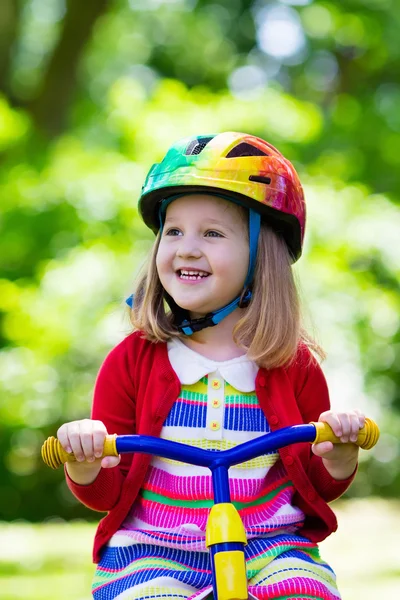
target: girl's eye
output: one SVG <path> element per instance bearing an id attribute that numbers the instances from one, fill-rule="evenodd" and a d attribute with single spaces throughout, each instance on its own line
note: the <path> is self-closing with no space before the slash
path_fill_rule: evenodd
<path id="1" fill-rule="evenodd" d="M 207 231 L 205 235 L 211 237 L 223 237 L 222 234 L 214 230 L 209 230 L 211 231 Z"/>
<path id="2" fill-rule="evenodd" d="M 165 230 L 165 235 L 170 236 L 177 236 L 181 234 L 180 230 L 177 228 L 171 228 L 166 231 Z"/>

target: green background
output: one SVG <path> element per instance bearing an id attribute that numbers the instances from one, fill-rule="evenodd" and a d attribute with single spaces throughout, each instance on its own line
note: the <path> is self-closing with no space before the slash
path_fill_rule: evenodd
<path id="1" fill-rule="evenodd" d="M 0 520 L 43 522 L 53 519 L 91 519 L 98 517 L 78 504 L 66 488 L 61 471 L 53 472 L 41 463 L 40 446 L 63 422 L 88 416 L 94 379 L 105 354 L 130 330 L 124 303 L 152 241 L 152 234 L 145 229 L 137 215 L 137 198 L 146 172 L 176 139 L 194 134 L 233 130 L 259 135 L 278 147 L 295 164 L 304 185 L 308 206 L 308 220 L 304 255 L 295 268 L 304 304 L 305 322 L 328 353 L 324 365 L 334 408 L 360 408 L 379 422 L 382 432 L 379 446 L 369 453 L 362 453 L 359 475 L 346 497 L 398 497 L 400 489 L 399 432 L 400 418 L 400 329 L 399 324 L 400 204 L 400 46 L 398 42 L 400 7 L 399 0 L 286 1 L 236 0 L 3 0 L 0 4 Z"/>

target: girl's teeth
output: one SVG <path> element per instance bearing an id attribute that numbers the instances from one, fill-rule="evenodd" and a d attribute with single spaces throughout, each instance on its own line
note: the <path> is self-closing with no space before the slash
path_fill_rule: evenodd
<path id="1" fill-rule="evenodd" d="M 208 276 L 208 274 L 202 273 L 204 274 L 200 274 L 200 272 L 196 271 L 190 271 L 182 270 L 180 273 L 180 277 L 186 279 L 192 280 L 196 280 L 204 278 Z"/>

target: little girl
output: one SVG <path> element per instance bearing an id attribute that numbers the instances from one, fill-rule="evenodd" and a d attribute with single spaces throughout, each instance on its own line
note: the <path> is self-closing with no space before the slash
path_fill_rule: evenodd
<path id="1" fill-rule="evenodd" d="M 134 330 L 105 359 L 96 382 L 91 418 L 64 424 L 57 433 L 64 450 L 75 452 L 78 462 L 66 464 L 67 485 L 79 500 L 92 509 L 109 513 L 101 520 L 94 542 L 94 560 L 98 563 L 93 585 L 94 599 L 206 598 L 211 589 L 210 561 L 205 545 L 205 525 L 212 502 L 211 475 L 207 469 L 140 454 L 100 458 L 105 434 L 143 434 L 161 437 L 216 451 L 227 449 L 281 427 L 317 420 L 327 421 L 343 443 L 298 444 L 230 468 L 231 497 L 244 522 L 249 544 L 245 547 L 250 594 L 258 599 L 340 599 L 332 569 L 320 558 L 317 544 L 338 527 L 328 503 L 341 495 L 350 485 L 357 467 L 358 449 L 354 442 L 365 417 L 356 411 L 339 413 L 330 410 L 327 386 L 321 370 L 310 349 L 320 351 L 301 329 L 298 299 L 290 265 L 300 257 L 305 226 L 305 204 L 302 188 L 293 166 L 273 146 L 254 136 L 230 132 L 181 140 L 170 149 L 162 162 L 152 167 L 142 188 L 139 209 L 145 223 L 157 234 L 148 266 L 129 302 Z"/>

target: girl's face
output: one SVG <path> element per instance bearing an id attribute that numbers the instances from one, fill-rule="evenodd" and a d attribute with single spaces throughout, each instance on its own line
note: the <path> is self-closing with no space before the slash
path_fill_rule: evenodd
<path id="1" fill-rule="evenodd" d="M 242 292 L 248 268 L 249 254 L 247 219 L 245 211 L 236 205 L 217 197 L 199 193 L 178 198 L 168 206 L 162 235 L 156 259 L 157 270 L 163 287 L 179 306 L 189 311 L 194 318 L 201 316 L 225 306 Z"/>

